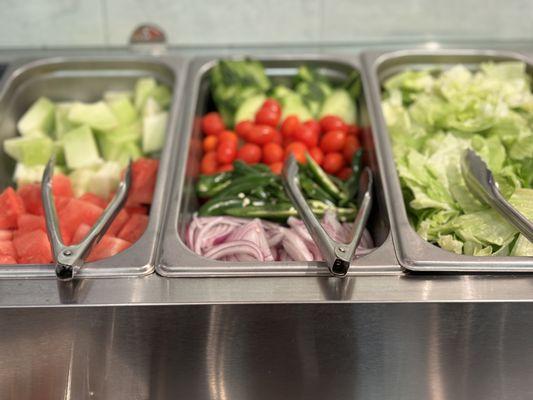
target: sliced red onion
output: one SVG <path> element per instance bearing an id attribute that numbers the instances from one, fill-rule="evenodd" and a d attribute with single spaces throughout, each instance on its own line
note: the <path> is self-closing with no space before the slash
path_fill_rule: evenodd
<path id="1" fill-rule="evenodd" d="M 247 240 L 256 244 L 257 244 L 263 255 L 263 259 L 267 261 L 273 261 L 273 257 L 271 253 L 269 245 L 260 219 L 254 219 L 243 226 L 236 229 L 225 239 L 229 242 L 231 241 L 242 240 Z"/>
<path id="2" fill-rule="evenodd" d="M 259 261 L 264 261 L 263 256 L 261 250 L 255 243 L 245 240 L 238 240 L 234 241 L 220 244 L 214 247 L 203 255 L 207 258 L 214 259 L 219 259 L 228 256 L 248 255 L 254 257 Z"/>
<path id="3" fill-rule="evenodd" d="M 293 260 L 298 261 L 313 261 L 314 257 L 307 247 L 303 239 L 289 229 L 284 229 L 284 233 L 285 235 L 282 242 L 284 248 L 287 253 Z"/>

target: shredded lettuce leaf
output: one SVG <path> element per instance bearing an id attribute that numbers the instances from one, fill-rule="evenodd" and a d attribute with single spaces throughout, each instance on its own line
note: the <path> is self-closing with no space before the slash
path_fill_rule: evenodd
<path id="1" fill-rule="evenodd" d="M 468 190 L 461 174 L 460 157 L 465 149 L 473 148 L 491 169 L 502 193 L 514 206 L 530 219 L 533 219 L 533 96 L 531 89 L 531 79 L 523 62 L 482 63 L 476 71 L 460 64 L 441 71 L 434 69 L 408 70 L 393 76 L 384 82 L 382 107 L 393 146 L 393 152 L 403 191 L 409 217 L 417 232 L 426 240 L 454 253 L 481 256 L 496 255 L 533 256 L 533 246 L 496 212 L 478 201 Z"/>

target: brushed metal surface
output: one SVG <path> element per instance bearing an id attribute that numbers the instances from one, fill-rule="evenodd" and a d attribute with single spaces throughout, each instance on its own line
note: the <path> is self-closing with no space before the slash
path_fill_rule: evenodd
<path id="1" fill-rule="evenodd" d="M 289 399 L 442 400 L 486 400 L 529 399 L 533 397 L 533 360 L 528 349 L 533 348 L 533 309 L 530 304 L 519 303 L 447 304 L 299 304 L 114 307 L 73 307 L 58 309 L 0 309 L 3 325 L 0 331 L 0 392 L 1 398 L 22 400 L 63 399 L 120 399 L 255 400 Z"/>
<path id="2" fill-rule="evenodd" d="M 10 64 L 0 83 L 0 141 L 16 135 L 16 122 L 29 106 L 40 96 L 45 96 L 58 101 L 76 100 L 83 101 L 94 101 L 100 98 L 105 90 L 132 90 L 136 79 L 150 75 L 174 90 L 167 129 L 165 146 L 160 159 L 160 166 L 148 225 L 142 237 L 126 251 L 105 260 L 86 264 L 80 272 L 79 276 L 121 276 L 142 275 L 150 273 L 154 270 L 153 257 L 163 209 L 164 191 L 167 181 L 170 160 L 176 142 L 177 126 L 180 115 L 181 90 L 186 72 L 186 61 L 182 58 L 174 56 L 155 57 L 139 56 L 79 56 L 75 57 L 49 57 L 41 59 L 20 59 Z M 53 265 L 0 265 L 0 277 L 17 277 L 54 276 Z M 0 155 L 0 184 L 2 188 L 12 183 L 13 160 L 1 150 Z"/>
<path id="3" fill-rule="evenodd" d="M 156 270 L 159 274 L 169 277 L 218 276 L 306 276 L 329 275 L 328 267 L 322 262 L 249 262 L 232 263 L 207 259 L 197 255 L 184 244 L 183 236 L 194 212 L 198 210 L 198 201 L 195 192 L 195 178 L 198 174 L 201 157 L 201 130 L 198 122 L 202 115 L 213 107 L 209 89 L 209 72 L 220 58 L 206 57 L 193 60 L 190 65 L 184 97 L 188 99 L 184 109 L 185 119 L 181 128 L 181 140 L 175 160 L 174 187 L 169 202 Z M 368 273 L 384 273 L 400 270 L 392 246 L 379 169 L 374 152 L 374 147 L 367 114 L 366 98 L 362 95 L 359 103 L 360 123 L 363 128 L 362 143 L 366 150 L 369 165 L 375 177 L 375 200 L 368 227 L 378 247 L 375 251 L 354 261 L 348 275 L 354 275 Z M 333 81 L 339 82 L 347 78 L 352 71 L 360 69 L 358 56 L 324 55 L 293 55 L 274 55 L 253 57 L 264 64 L 267 75 L 275 82 L 289 82 L 296 74 L 299 66 L 304 63 L 317 68 Z M 243 59 L 241 55 L 230 57 L 234 59 Z"/>
<path id="4" fill-rule="evenodd" d="M 413 49 L 390 52 L 364 52 L 362 56 L 363 62 L 363 85 L 368 96 L 370 120 L 375 128 L 373 132 L 378 163 L 383 172 L 385 189 L 384 193 L 391 225 L 392 237 L 399 262 L 404 268 L 417 271 L 529 272 L 533 271 L 533 257 L 486 257 L 459 255 L 444 250 L 424 240 L 418 235 L 409 222 L 398 175 L 396 169 L 386 123 L 381 108 L 381 83 L 387 78 L 408 68 L 418 69 L 432 67 L 445 68 L 460 63 L 474 70 L 481 62 L 518 60 L 527 63 L 529 73 L 533 73 L 533 61 L 524 53 L 508 51 L 482 50 L 425 50 Z"/>

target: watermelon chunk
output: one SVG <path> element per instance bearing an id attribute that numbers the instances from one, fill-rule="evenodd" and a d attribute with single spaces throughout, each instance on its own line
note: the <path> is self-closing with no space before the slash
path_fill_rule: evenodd
<path id="1" fill-rule="evenodd" d="M 14 234 L 15 237 L 17 237 L 24 233 L 29 232 L 36 230 L 40 230 L 46 233 L 47 232 L 46 223 L 44 216 L 35 215 L 29 214 L 23 214 L 19 216 L 17 221 L 18 225 L 18 230 Z M 71 244 L 72 234 L 60 224 L 60 228 L 61 236 L 63 243 L 67 245 Z"/>
<path id="2" fill-rule="evenodd" d="M 90 262 L 99 260 L 110 257 L 117 254 L 126 249 L 132 244 L 129 242 L 119 238 L 108 235 L 104 235 L 101 240 L 93 249 L 87 259 Z"/>
<path id="3" fill-rule="evenodd" d="M 130 218 L 129 214 L 123 209 L 119 211 L 119 212 L 110 226 L 107 232 L 107 234 L 114 236 L 116 236 L 128 221 Z"/>
<path id="4" fill-rule="evenodd" d="M 86 224 L 82 224 L 80 225 L 79 225 L 74 234 L 72 238 L 72 244 L 77 244 L 81 242 L 87 235 L 91 228 L 92 227 Z"/>
<path id="5" fill-rule="evenodd" d="M 132 182 L 128 199 L 128 204 L 151 204 L 155 187 L 159 162 L 158 160 L 152 159 L 142 158 L 132 163 Z"/>
<path id="6" fill-rule="evenodd" d="M 122 228 L 117 236 L 122 239 L 126 240 L 132 243 L 136 241 L 141 237 L 145 230 L 148 224 L 148 216 L 140 214 L 133 214 L 127 222 Z"/>
<path id="7" fill-rule="evenodd" d="M 147 207 L 140 205 L 129 205 L 124 208 L 129 214 L 139 214 L 146 215 L 148 214 L 148 210 Z"/>
<path id="8" fill-rule="evenodd" d="M 93 204 L 104 209 L 107 205 L 106 201 L 100 197 L 92 193 L 86 193 L 79 197 L 79 199 Z"/>
<path id="9" fill-rule="evenodd" d="M 0 195 L 0 229 L 17 228 L 17 217 L 25 212 L 24 204 L 22 200 L 19 195 L 15 192 L 13 188 L 9 187 Z"/>
<path id="10" fill-rule="evenodd" d="M 0 230 L 0 241 L 7 240 L 12 240 L 13 236 L 13 231 L 8 229 L 4 230 L 2 230 L 4 229 Z"/>
<path id="11" fill-rule="evenodd" d="M 14 258 L 16 258 L 16 254 L 15 249 L 11 240 L 1 240 L 0 243 L 0 256 L 10 256 Z"/>
<path id="12" fill-rule="evenodd" d="M 2 265 L 9 264 L 17 264 L 17 262 L 15 258 L 11 256 L 4 256 L 0 255 L 0 264 L 4 264 Z"/>
<path id="13" fill-rule="evenodd" d="M 62 174 L 55 174 L 52 179 L 52 192 L 54 196 L 72 197 L 74 196 L 72 186 L 70 179 L 66 176 Z"/>
<path id="14" fill-rule="evenodd" d="M 17 255 L 18 262 L 21 264 L 47 264 L 52 262 L 52 254 L 50 244 L 46 233 L 41 230 L 34 230 L 36 231 L 26 232 L 16 236 L 13 240 L 13 245 Z"/>
<path id="15" fill-rule="evenodd" d="M 58 213 L 59 215 L 60 225 L 62 229 L 68 236 L 72 237 L 79 226 L 83 223 L 91 226 L 95 223 L 102 213 L 103 209 L 91 203 L 78 199 L 72 198 L 62 210 Z"/>
<path id="16" fill-rule="evenodd" d="M 39 184 L 27 184 L 19 188 L 17 192 L 24 204 L 26 211 L 35 215 L 44 215 L 44 211 L 42 205 L 41 188 Z M 61 211 L 66 205 L 70 197 L 72 197 L 72 188 L 70 185 L 70 180 L 64 176 L 57 181 L 55 176 L 52 181 L 52 192 L 54 195 L 54 200 L 57 212 Z M 68 185 L 67 187 L 63 178 L 69 181 Z M 61 195 L 66 194 L 67 196 Z"/>

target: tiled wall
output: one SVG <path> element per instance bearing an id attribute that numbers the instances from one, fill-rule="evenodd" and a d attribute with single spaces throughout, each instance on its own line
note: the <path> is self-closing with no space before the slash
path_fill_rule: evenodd
<path id="1" fill-rule="evenodd" d="M 142 22 L 154 22 L 162 26 L 173 45 L 219 45 L 339 42 L 357 42 L 392 41 L 400 39 L 533 39 L 533 0 L 260 0 L 10 0 L 1 0 L 0 5 L 0 47 L 51 47 L 125 45 L 133 27 Z"/>

